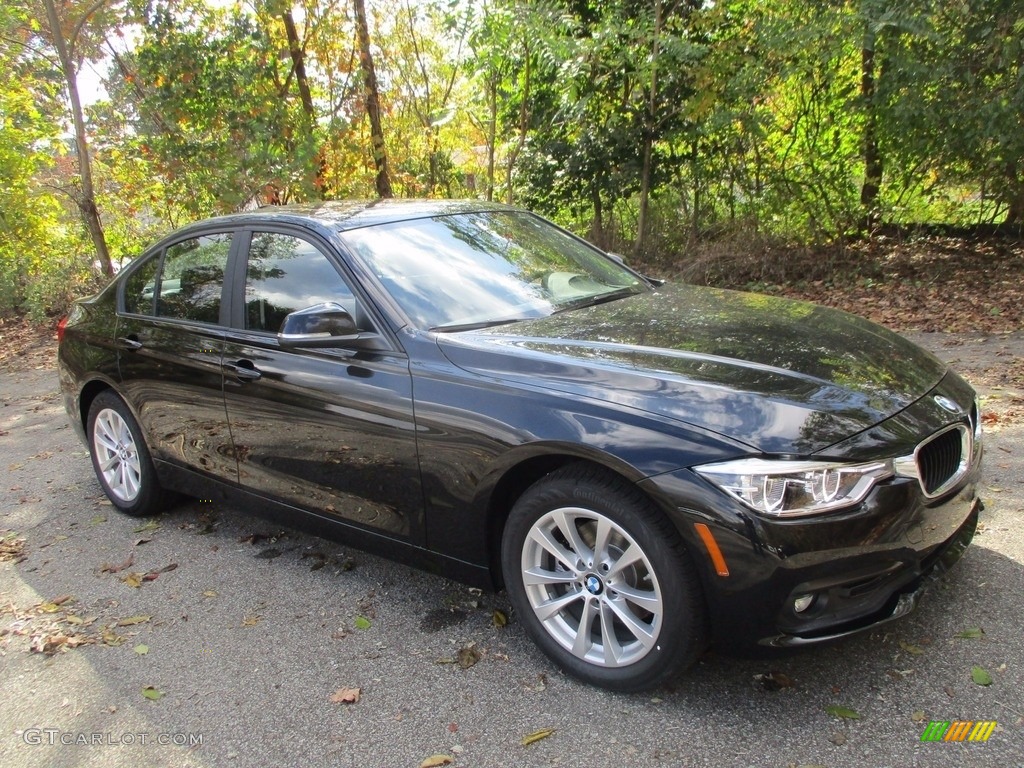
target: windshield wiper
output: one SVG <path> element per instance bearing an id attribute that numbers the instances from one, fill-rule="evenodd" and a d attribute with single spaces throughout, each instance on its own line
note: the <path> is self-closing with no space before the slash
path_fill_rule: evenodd
<path id="1" fill-rule="evenodd" d="M 579 309 L 605 303 L 629 296 L 635 295 L 641 292 L 637 290 L 635 286 L 627 286 L 611 292 L 595 296 L 587 297 L 571 301 L 559 307 L 555 311 L 556 314 L 571 310 Z"/>
<path id="2" fill-rule="evenodd" d="M 499 319 L 482 321 L 471 323 L 454 324 L 435 326 L 428 329 L 432 332 L 456 332 L 460 331 L 477 330 L 502 325 L 514 323 L 537 318 L 517 317 Z"/>

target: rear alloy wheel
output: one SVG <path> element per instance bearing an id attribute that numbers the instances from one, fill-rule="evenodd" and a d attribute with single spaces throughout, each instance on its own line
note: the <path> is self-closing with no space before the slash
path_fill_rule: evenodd
<path id="1" fill-rule="evenodd" d="M 692 664 L 705 646 L 706 617 L 696 575 L 676 531 L 634 487 L 616 477 L 589 466 L 577 465 L 560 469 L 532 486 L 517 502 L 510 515 L 503 541 L 502 555 L 505 583 L 516 611 L 541 649 L 570 674 L 593 684 L 619 691 L 645 690 L 664 683 Z"/>
<path id="2" fill-rule="evenodd" d="M 96 475 L 107 497 L 117 509 L 131 516 L 147 516 L 155 514 L 160 510 L 162 500 L 158 481 L 138 423 L 124 402 L 111 391 L 105 391 L 98 395 L 91 405 L 87 421 L 89 447 Z"/>

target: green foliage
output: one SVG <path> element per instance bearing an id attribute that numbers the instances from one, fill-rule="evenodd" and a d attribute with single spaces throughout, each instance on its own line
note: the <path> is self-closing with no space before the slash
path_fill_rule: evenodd
<path id="1" fill-rule="evenodd" d="M 676 266 L 699 239 L 734 242 L 748 235 L 808 244 L 866 234 L 877 224 L 1024 222 L 1024 10 L 1017 0 L 847 0 L 825 4 L 804 0 L 678 0 L 535 0 L 377 0 L 367 3 L 387 152 L 396 195 L 490 197 L 537 208 L 602 245 Z M 74 32 L 74 61 L 104 62 L 108 99 L 89 99 L 87 115 L 97 203 L 113 262 L 129 260 L 157 236 L 190 220 L 255 204 L 373 195 L 375 172 L 353 22 L 347 3 L 283 0 L 228 4 L 193 0 L 112 0 L 98 8 L 83 0 L 61 4 L 68 19 L 94 11 Z M 53 313 L 94 284 L 93 255 L 74 201 L 80 192 L 62 81 L 32 1 L 0 6 L 0 65 L 10 75 L 0 87 L 0 312 Z M 878 193 L 864 195 L 875 177 Z"/>

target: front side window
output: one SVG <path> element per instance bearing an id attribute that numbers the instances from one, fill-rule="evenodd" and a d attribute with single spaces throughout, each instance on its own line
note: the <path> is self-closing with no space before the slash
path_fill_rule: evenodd
<path id="1" fill-rule="evenodd" d="M 546 316 L 560 311 L 624 297 L 648 290 L 648 286 L 634 273 L 543 219 L 522 212 L 485 211 L 398 222 L 343 232 L 339 236 L 377 277 L 418 328 L 440 331 L 456 331 Z"/>
<path id="2" fill-rule="evenodd" d="M 246 329 L 278 334 L 285 316 L 292 312 L 325 302 L 337 302 L 355 316 L 355 301 L 351 290 L 333 265 L 319 249 L 307 241 L 297 237 L 279 233 L 257 232 L 252 235 L 248 258 L 245 297 Z"/>
<path id="3" fill-rule="evenodd" d="M 226 267 L 231 244 L 231 235 L 227 233 L 218 233 L 188 239 L 171 246 L 166 250 L 157 288 L 156 313 L 157 317 L 178 319 L 215 324 L 220 323 L 221 295 Z"/>

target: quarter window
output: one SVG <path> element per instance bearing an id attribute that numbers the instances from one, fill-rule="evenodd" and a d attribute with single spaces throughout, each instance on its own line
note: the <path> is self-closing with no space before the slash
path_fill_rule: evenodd
<path id="1" fill-rule="evenodd" d="M 214 324 L 220 323 L 221 296 L 225 270 L 231 245 L 231 235 L 227 232 L 187 239 L 166 249 L 157 294 L 156 313 L 158 317 L 181 319 Z"/>
<path id="2" fill-rule="evenodd" d="M 152 315 L 154 311 L 157 273 L 160 261 L 159 256 L 154 256 L 134 270 L 125 283 L 124 296 L 124 308 L 126 312 L 134 314 Z"/>
<path id="3" fill-rule="evenodd" d="M 246 329 L 277 333 L 286 315 L 294 311 L 325 302 L 338 302 L 355 316 L 355 301 L 351 290 L 325 255 L 309 242 L 300 238 L 279 233 L 257 232 L 252 235 L 248 258 L 245 297 Z"/>

